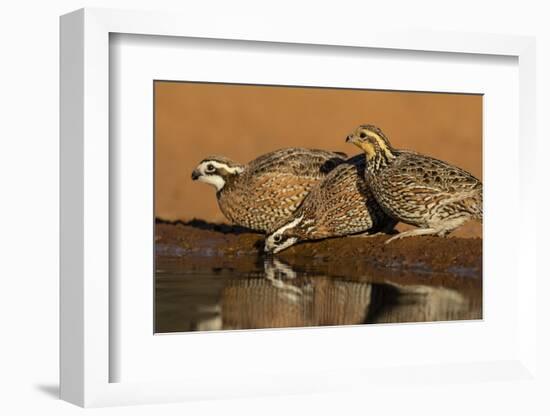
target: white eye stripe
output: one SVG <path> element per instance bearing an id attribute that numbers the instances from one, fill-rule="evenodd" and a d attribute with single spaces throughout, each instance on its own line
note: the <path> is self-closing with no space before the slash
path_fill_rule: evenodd
<path id="1" fill-rule="evenodd" d="M 218 169 L 223 169 L 232 174 L 239 173 L 243 171 L 243 167 L 237 166 L 231 167 L 224 163 L 218 162 L 213 160 L 211 161 L 205 161 L 201 163 L 201 172 L 204 173 L 208 172 L 208 166 L 211 165 L 215 168 Z"/>
<path id="2" fill-rule="evenodd" d="M 298 224 L 302 221 L 303 217 L 303 215 L 295 219 L 289 223 L 283 226 L 278 230 L 277 229 L 277 234 L 283 234 L 287 229 L 295 227 Z"/>

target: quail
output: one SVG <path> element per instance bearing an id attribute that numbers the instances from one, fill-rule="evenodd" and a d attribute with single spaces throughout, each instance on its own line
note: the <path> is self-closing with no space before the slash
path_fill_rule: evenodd
<path id="1" fill-rule="evenodd" d="M 328 276 L 311 272 L 306 274 L 292 269 L 291 265 L 284 264 L 275 258 L 265 258 L 268 264 L 264 264 L 265 278 L 232 279 L 227 282 L 221 294 L 221 307 L 223 318 L 223 329 L 274 328 L 334 325 L 359 324 L 364 323 L 370 310 L 372 286 L 369 282 L 349 280 L 341 277 Z"/>
<path id="2" fill-rule="evenodd" d="M 391 231 L 397 222 L 385 214 L 377 203 L 368 186 L 363 178 L 365 169 L 365 157 L 360 154 L 349 159 L 332 170 L 324 180 L 320 182 L 312 189 L 296 212 L 287 220 L 279 224 L 276 230 L 266 237 L 264 251 L 270 253 L 277 253 L 301 241 L 316 240 L 367 232 L 372 233 L 379 231 Z"/>
<path id="3" fill-rule="evenodd" d="M 314 185 L 322 179 L 337 165 L 344 162 L 347 156 L 341 153 L 315 149 L 295 148 L 284 148 L 263 155 L 245 165 L 240 164 L 222 156 L 211 156 L 202 160 L 192 173 L 192 179 L 210 184 L 215 187 L 218 204 L 225 217 L 234 224 L 258 231 L 268 232 L 278 223 L 291 216 Z"/>
<path id="4" fill-rule="evenodd" d="M 401 238 L 418 235 L 446 235 L 470 219 L 482 221 L 482 183 L 468 172 L 443 161 L 414 152 L 394 149 L 381 129 L 372 125 L 362 125 L 346 138 L 346 142 L 354 144 L 364 151 L 366 160 L 365 179 L 377 202 L 388 215 L 397 220 L 420 228 L 400 233 L 388 239 L 386 243 Z"/>
<path id="5" fill-rule="evenodd" d="M 378 308 L 372 308 L 373 312 L 368 317 L 366 323 L 426 322 L 431 321 L 466 320 L 482 319 L 481 305 L 473 299 L 454 289 L 435 285 L 408 284 L 404 285 L 393 282 L 386 282 L 383 284 L 373 285 L 373 298 Z"/>

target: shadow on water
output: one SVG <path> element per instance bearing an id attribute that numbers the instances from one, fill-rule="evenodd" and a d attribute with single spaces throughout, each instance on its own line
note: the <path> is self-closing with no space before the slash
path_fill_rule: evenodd
<path id="1" fill-rule="evenodd" d="M 374 273 L 342 276 L 325 264 L 320 267 L 314 263 L 306 268 L 295 266 L 273 257 L 250 257 L 235 259 L 227 258 L 213 263 L 211 258 L 188 256 L 184 260 L 161 257 L 157 257 L 156 286 L 156 333 L 173 332 L 242 329 L 298 327 L 338 325 L 481 319 L 481 280 L 472 283 L 472 279 L 466 279 L 469 284 L 463 285 L 453 276 L 433 276 L 396 273 Z"/>

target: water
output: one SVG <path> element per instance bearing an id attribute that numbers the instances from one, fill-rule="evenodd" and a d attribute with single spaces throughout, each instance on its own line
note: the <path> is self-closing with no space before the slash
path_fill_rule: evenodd
<path id="1" fill-rule="evenodd" d="M 332 270 L 329 264 L 311 264 L 306 267 L 297 267 L 279 259 L 247 256 L 216 258 L 209 256 L 191 256 L 180 259 L 159 256 L 156 261 L 155 320 L 155 333 L 173 332 L 342 325 L 482 319 L 481 280 L 462 270 L 455 274 L 435 275 L 425 270 L 406 272 L 401 270 L 359 271 L 353 275 L 340 276 L 337 270 Z"/>

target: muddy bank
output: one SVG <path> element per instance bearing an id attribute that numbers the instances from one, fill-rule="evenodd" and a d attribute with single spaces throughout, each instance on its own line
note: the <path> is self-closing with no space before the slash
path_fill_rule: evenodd
<path id="1" fill-rule="evenodd" d="M 242 228 L 208 223 L 201 221 L 171 223 L 158 221 L 156 225 L 155 297 L 156 301 L 155 332 L 166 332 L 289 327 L 482 319 L 482 239 L 415 237 L 383 244 L 387 236 L 363 237 L 349 237 L 296 245 L 274 256 L 266 256 L 262 251 L 264 236 Z"/>
<path id="2" fill-rule="evenodd" d="M 480 279 L 482 272 L 482 238 L 446 238 L 423 236 L 397 240 L 385 246 L 384 242 L 389 236 L 381 235 L 369 237 L 351 237 L 328 239 L 322 241 L 298 244 L 276 255 L 276 258 L 288 263 L 295 267 L 307 267 L 313 262 L 321 273 L 352 276 L 375 270 L 384 272 L 375 274 L 384 278 L 390 275 L 396 279 L 401 274 L 427 275 L 432 280 L 443 274 L 462 280 L 466 278 Z M 155 235 L 157 256 L 183 259 L 192 257 L 194 262 L 204 262 L 216 267 L 224 267 L 224 262 L 229 262 L 233 265 L 241 263 L 263 261 L 263 235 L 247 231 L 246 229 L 221 224 L 217 225 L 197 220 L 185 223 L 157 221 Z M 240 258 L 239 262 L 235 263 L 235 258 Z M 244 263 L 243 269 L 249 267 Z"/>

